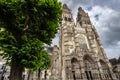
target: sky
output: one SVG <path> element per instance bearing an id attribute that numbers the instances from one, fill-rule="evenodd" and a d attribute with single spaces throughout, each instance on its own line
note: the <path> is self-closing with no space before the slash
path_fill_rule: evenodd
<path id="1" fill-rule="evenodd" d="M 92 23 L 95 27 L 98 33 L 102 44 L 106 54 L 109 59 L 114 58 L 118 58 L 120 55 L 120 0 L 58 0 L 61 1 L 63 5 L 64 3 L 68 5 L 68 6 L 72 11 L 73 17 L 75 21 L 76 19 L 78 8 L 78 7 L 82 7 L 88 14 L 90 17 Z M 53 41 L 53 44 L 57 44 L 58 46 L 58 39 L 59 41 L 58 36 L 59 38 L 58 33 Z"/>

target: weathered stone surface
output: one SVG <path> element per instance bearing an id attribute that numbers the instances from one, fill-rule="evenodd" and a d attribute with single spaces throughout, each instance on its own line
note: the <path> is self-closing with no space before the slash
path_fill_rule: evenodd
<path id="1" fill-rule="evenodd" d="M 55 56 L 56 53 L 52 53 L 54 54 L 51 56 L 55 57 L 57 56 L 57 58 L 53 58 L 51 72 L 51 77 L 57 80 L 115 80 L 115 76 L 114 78 L 113 73 L 111 70 L 111 66 L 105 53 L 100 42 L 99 37 L 95 29 L 92 25 L 89 17 L 87 13 L 80 7 L 78 10 L 77 20 L 76 24 L 74 23 L 71 11 L 67 6 L 66 3 L 63 7 L 62 22 L 60 28 L 60 42 L 58 51 L 56 52 L 59 54 Z"/>

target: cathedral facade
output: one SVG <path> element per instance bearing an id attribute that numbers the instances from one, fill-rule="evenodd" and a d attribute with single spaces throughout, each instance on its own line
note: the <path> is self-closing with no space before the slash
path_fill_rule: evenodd
<path id="1" fill-rule="evenodd" d="M 59 47 L 55 46 L 53 47 L 52 54 L 52 61 L 51 74 L 51 78 L 55 80 L 116 80 L 114 75 L 111 69 L 112 69 L 111 65 L 109 62 L 108 58 L 107 58 L 100 41 L 97 33 L 96 30 L 91 23 L 90 19 L 87 13 L 80 7 L 78 9 L 76 23 L 74 22 L 73 17 L 71 11 L 67 6 L 68 5 L 64 4 L 63 7 L 62 21 L 60 27 L 59 34 L 60 32 L 59 43 Z"/>

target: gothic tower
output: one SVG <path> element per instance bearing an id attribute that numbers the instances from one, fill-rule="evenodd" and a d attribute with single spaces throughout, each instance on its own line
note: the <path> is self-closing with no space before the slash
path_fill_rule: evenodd
<path id="1" fill-rule="evenodd" d="M 61 61 L 62 65 L 61 68 L 61 72 L 62 76 L 61 74 L 62 80 L 70 79 L 72 72 L 71 72 L 68 70 L 66 69 L 72 68 L 70 66 L 72 65 L 68 63 L 72 63 L 71 62 L 72 55 L 71 57 L 72 53 L 74 56 L 75 50 L 74 52 L 75 47 L 74 36 L 74 31 L 75 23 L 74 23 L 71 11 L 67 6 L 65 3 L 63 6 L 63 11 L 62 20 L 63 18 L 62 23 L 60 29 L 60 47 L 61 53 L 60 51 L 62 58 L 61 56 Z"/>
<path id="2" fill-rule="evenodd" d="M 62 22 L 60 28 L 60 41 L 59 48 L 55 47 L 53 47 L 57 50 L 53 50 L 53 63 L 52 75 L 54 79 L 59 80 L 115 80 L 115 78 L 111 70 L 111 66 L 105 53 L 100 42 L 99 37 L 96 31 L 96 30 L 91 23 L 90 19 L 87 13 L 80 7 L 78 8 L 78 12 L 77 16 L 76 25 L 74 22 L 71 11 L 67 6 L 65 3 L 63 6 Z"/>

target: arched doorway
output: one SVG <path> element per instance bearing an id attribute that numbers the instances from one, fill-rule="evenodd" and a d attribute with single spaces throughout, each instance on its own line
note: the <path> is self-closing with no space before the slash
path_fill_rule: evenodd
<path id="1" fill-rule="evenodd" d="M 112 75 L 109 73 L 111 73 L 107 64 L 107 63 L 102 60 L 100 60 L 101 67 L 103 72 L 103 78 L 106 79 L 112 79 Z"/>
<path id="2" fill-rule="evenodd" d="M 77 80 L 80 79 L 80 66 L 79 62 L 76 58 L 72 58 L 71 61 L 71 71 L 73 79 L 73 80 Z"/>
<path id="3" fill-rule="evenodd" d="M 93 80 L 93 76 L 92 73 L 93 75 L 92 70 L 93 70 L 95 66 L 93 65 L 95 65 L 94 61 L 89 55 L 85 55 L 83 59 L 84 63 L 85 72 L 87 80 Z"/>

